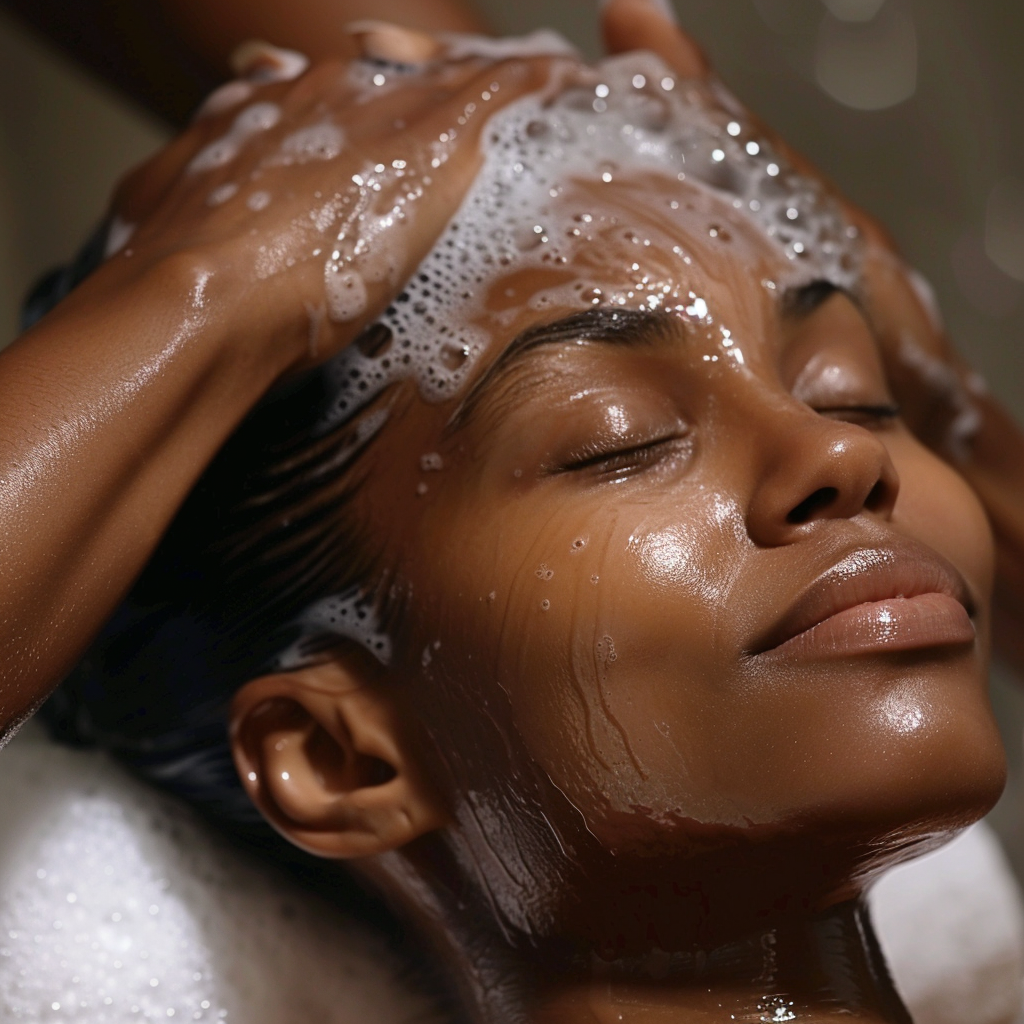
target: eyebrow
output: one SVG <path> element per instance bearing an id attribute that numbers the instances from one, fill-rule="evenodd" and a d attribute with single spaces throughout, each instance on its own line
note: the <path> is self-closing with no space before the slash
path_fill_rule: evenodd
<path id="1" fill-rule="evenodd" d="M 543 347 L 554 345 L 597 343 L 627 348 L 653 345 L 679 336 L 685 329 L 685 322 L 666 310 L 635 310 L 600 307 L 572 314 L 549 323 L 531 326 L 516 336 L 500 355 L 473 384 L 452 415 L 445 429 L 446 435 L 459 429 L 469 420 L 482 400 L 512 368 L 528 354 Z"/>
<path id="2" fill-rule="evenodd" d="M 828 300 L 837 294 L 843 295 L 863 313 L 862 299 L 855 293 L 846 287 L 828 279 L 821 278 L 812 280 L 803 284 L 789 287 L 784 290 L 780 299 L 780 311 L 783 318 L 800 320 L 810 316 Z"/>
<path id="3" fill-rule="evenodd" d="M 687 323 L 674 313 L 663 309 L 639 310 L 600 307 L 571 314 L 549 323 L 531 326 L 516 336 L 500 355 L 473 384 L 450 418 L 443 432 L 447 435 L 463 427 L 472 416 L 487 393 L 492 390 L 514 365 L 529 353 L 546 346 L 571 344 L 598 343 L 629 348 L 644 347 L 675 339 L 687 333 Z M 860 309 L 860 299 L 845 287 L 826 279 L 815 280 L 785 289 L 779 298 L 779 312 L 784 319 L 806 319 L 837 293 L 844 295 Z"/>

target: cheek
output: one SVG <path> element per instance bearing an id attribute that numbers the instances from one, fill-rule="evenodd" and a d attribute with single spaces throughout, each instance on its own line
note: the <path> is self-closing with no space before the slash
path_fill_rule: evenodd
<path id="1" fill-rule="evenodd" d="M 497 563 L 516 569 L 507 579 L 493 613 L 502 622 L 497 669 L 501 688 L 507 693 L 518 737 L 526 752 L 582 812 L 594 834 L 602 834 L 604 816 L 647 807 L 654 818 L 669 812 L 695 817 L 719 814 L 707 804 L 715 787 L 706 782 L 713 735 L 690 725 L 704 722 L 718 699 L 716 684 L 731 669 L 726 655 L 735 648 L 734 623 L 720 610 L 729 607 L 742 515 L 734 505 L 702 491 L 699 508 L 672 501 L 656 515 L 649 506 L 604 500 L 600 509 L 564 515 L 531 535 L 530 544 L 509 548 Z"/>
<path id="2" fill-rule="evenodd" d="M 931 546 L 950 561 L 964 575 L 980 605 L 983 624 L 987 629 L 994 570 L 994 547 L 990 525 L 978 498 L 964 479 L 953 469 L 911 438 L 907 437 L 892 447 L 892 454 L 901 482 L 900 492 L 894 513 L 894 523 L 903 531 Z"/>

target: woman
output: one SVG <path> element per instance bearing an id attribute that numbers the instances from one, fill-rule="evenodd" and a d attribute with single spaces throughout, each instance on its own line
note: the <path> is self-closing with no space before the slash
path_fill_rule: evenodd
<path id="1" fill-rule="evenodd" d="M 150 774 L 222 799 L 220 813 L 247 817 L 225 781 L 222 702 L 232 694 L 232 747 L 247 794 L 282 835 L 313 854 L 347 859 L 438 947 L 469 1015 L 479 1020 L 818 1019 L 846 1010 L 868 1020 L 905 1020 L 856 900 L 873 873 L 980 816 L 1000 791 L 1003 761 L 984 695 L 992 552 L 983 510 L 967 484 L 900 425 L 890 388 L 943 367 L 945 393 L 916 394 L 952 412 L 951 430 L 932 435 L 952 451 L 984 453 L 997 414 L 956 387 L 933 322 L 875 231 L 848 217 L 724 96 L 644 57 L 587 70 L 567 59 L 490 65 L 428 161 L 442 163 L 481 105 L 514 91 L 519 101 L 487 122 L 487 161 L 461 210 L 395 305 L 324 373 L 276 392 L 212 464 L 131 597 L 78 672 L 70 690 L 98 733 Z M 408 177 L 434 178 L 403 155 L 360 169 L 330 212 L 337 248 L 322 253 L 326 313 L 311 299 L 310 347 L 323 345 L 329 324 L 367 319 L 376 286 L 408 272 L 410 249 L 380 244 L 409 207 Z M 239 140 L 257 118 L 252 105 L 186 153 L 225 216 L 249 217 L 277 154 L 318 158 L 334 136 L 321 130 L 311 151 L 287 141 L 322 120 L 277 133 L 264 108 L 257 167 Z M 463 87 L 474 59 L 428 71 L 443 88 Z M 196 278 L 188 330 L 208 324 L 207 280 Z M 263 246 L 263 265 L 288 276 L 295 253 Z M 215 364 L 201 375 L 221 403 L 232 392 Z"/>

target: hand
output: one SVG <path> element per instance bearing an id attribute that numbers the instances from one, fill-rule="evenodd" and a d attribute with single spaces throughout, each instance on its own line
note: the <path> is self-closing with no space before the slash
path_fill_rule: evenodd
<path id="1" fill-rule="evenodd" d="M 304 72 L 296 55 L 284 55 L 275 71 L 273 50 L 249 47 L 247 70 L 257 78 L 237 81 L 217 91 L 188 130 L 126 179 L 115 196 L 115 242 L 123 243 L 89 287 L 122 290 L 141 274 L 166 274 L 168 287 L 194 291 L 219 322 L 230 325 L 234 343 L 259 348 L 281 373 L 334 355 L 382 310 L 422 259 L 455 210 L 479 165 L 478 135 L 492 112 L 543 82 L 547 60 L 492 61 L 476 59 L 390 66 L 361 60 L 326 63 Z M 353 26 L 356 43 L 373 59 L 396 52 L 407 62 L 433 57 L 438 47 L 429 37 L 377 24 Z M 270 82 L 290 66 L 298 77 Z"/>
<path id="2" fill-rule="evenodd" d="M 400 68 L 356 59 L 303 70 L 302 61 L 261 48 L 251 51 L 243 69 L 254 78 L 230 84 L 213 97 L 188 131 L 124 181 L 115 199 L 110 258 L 35 326 L 0 353 L 0 639 L 8 655 L 0 672 L 0 739 L 67 674 L 145 565 L 178 508 L 227 437 L 279 376 L 337 352 L 389 301 L 439 235 L 475 174 L 479 157 L 477 138 L 491 111 L 547 80 L 548 60 L 433 59 L 426 66 Z M 401 40 L 406 63 L 429 41 L 366 25 L 352 36 L 377 59 Z"/>

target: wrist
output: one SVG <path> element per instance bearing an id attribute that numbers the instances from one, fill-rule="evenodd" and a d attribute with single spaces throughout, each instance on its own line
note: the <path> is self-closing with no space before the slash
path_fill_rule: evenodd
<path id="1" fill-rule="evenodd" d="M 306 356 L 306 338 L 297 321 L 291 325 L 270 305 L 270 291 L 262 282 L 242 279 L 236 268 L 240 262 L 230 253 L 200 253 L 177 250 L 150 260 L 130 248 L 106 261 L 46 318 L 67 321 L 70 334 L 80 334 L 83 324 L 101 325 L 131 360 L 131 349 L 137 349 L 138 357 L 190 367 L 208 384 L 223 376 L 234 393 L 248 394 L 253 404 L 275 380 Z"/>

